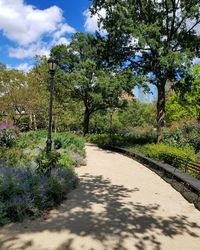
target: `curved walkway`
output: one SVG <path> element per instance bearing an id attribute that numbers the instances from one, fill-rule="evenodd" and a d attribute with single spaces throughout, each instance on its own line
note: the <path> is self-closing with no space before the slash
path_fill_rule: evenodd
<path id="1" fill-rule="evenodd" d="M 56 209 L 52 210 L 45 218 L 38 218 L 37 220 L 7 225 L 0 230 L 0 250 L 26 249 L 39 250 L 109 250 L 128 250 L 132 249 L 143 250 L 150 249 L 161 250 L 198 250 L 200 245 L 200 212 L 190 204 L 177 192 L 173 188 L 154 173 L 140 164 L 131 159 L 116 153 L 102 150 L 92 145 L 87 145 L 87 166 L 79 167 L 77 171 L 80 177 L 80 183 L 79 187 L 68 195 L 68 199 L 60 206 Z"/>

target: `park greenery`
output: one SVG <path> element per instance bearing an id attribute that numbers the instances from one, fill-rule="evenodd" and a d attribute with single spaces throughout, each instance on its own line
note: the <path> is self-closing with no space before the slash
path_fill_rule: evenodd
<path id="1" fill-rule="evenodd" d="M 33 216 L 41 214 L 43 210 L 58 204 L 77 183 L 74 167 L 84 164 L 85 153 L 84 148 L 85 140 L 106 148 L 110 145 L 117 145 L 178 167 L 177 158 L 196 161 L 200 159 L 200 64 L 193 64 L 193 60 L 199 56 L 200 38 L 197 27 L 200 22 L 199 1 L 173 0 L 149 1 L 144 0 L 136 1 L 93 0 L 91 14 L 98 16 L 99 26 L 105 31 L 94 34 L 75 33 L 71 38 L 71 42 L 67 45 L 62 44 L 55 46 L 51 49 L 51 55 L 57 59 L 58 65 L 54 79 L 53 120 L 53 148 L 50 154 L 46 153 L 45 144 L 47 135 L 49 100 L 49 78 L 47 61 L 46 57 L 35 56 L 35 66 L 28 72 L 8 68 L 0 63 L 0 225 L 13 221 L 20 220 L 27 216 Z M 158 97 L 156 102 L 145 103 L 135 97 L 135 85 L 148 93 L 152 84 L 156 86 L 158 92 L 153 94 Z M 106 12 L 106 16 L 100 16 L 102 9 Z"/>
<path id="2" fill-rule="evenodd" d="M 60 203 L 66 196 L 69 191 L 76 187 L 78 179 L 75 174 L 74 167 L 84 164 L 85 151 L 84 150 L 84 140 L 78 136 L 64 132 L 53 134 L 53 141 L 54 139 L 53 150 L 48 155 L 46 154 L 45 143 L 47 132 L 42 130 L 26 132 L 21 134 L 15 127 L 5 123 L 0 123 L 0 143 L 1 141 L 0 162 L 0 225 L 13 221 L 21 220 L 28 216 L 32 216 L 40 215 L 44 209 L 50 208 Z"/>

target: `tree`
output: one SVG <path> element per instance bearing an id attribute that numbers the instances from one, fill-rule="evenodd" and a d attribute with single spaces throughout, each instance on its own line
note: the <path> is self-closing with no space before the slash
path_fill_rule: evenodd
<path id="1" fill-rule="evenodd" d="M 121 0 L 117 1 L 113 0 L 93 0 L 93 5 L 91 9 L 93 14 L 99 14 L 99 25 L 107 31 L 107 55 L 110 59 L 110 62 L 121 62 L 121 64 L 131 67 L 137 70 L 138 74 L 144 74 L 148 78 L 149 82 L 156 85 L 158 94 L 157 107 L 157 125 L 158 141 L 160 141 L 162 128 L 165 123 L 165 88 L 168 80 L 176 84 L 181 80 L 188 81 L 189 85 L 190 76 L 187 70 L 190 66 L 194 57 L 199 55 L 200 41 L 200 37 L 198 34 L 198 29 L 200 22 L 200 0 Z M 100 10 L 104 9 L 106 13 L 105 17 L 100 16 Z"/>
<path id="2" fill-rule="evenodd" d="M 24 125 L 27 127 L 29 126 L 30 129 L 37 129 L 37 119 L 41 121 L 44 126 L 44 118 L 47 117 L 48 109 L 48 102 L 47 104 L 48 97 L 47 86 L 47 82 L 46 76 L 48 76 L 48 67 L 40 63 L 38 66 L 33 68 L 30 72 L 26 73 L 13 69 L 8 69 L 4 67 L 0 67 L 0 77 L 1 89 L 2 95 L 0 96 L 1 116 L 5 116 L 7 120 L 8 119 L 12 119 L 13 122 L 20 127 L 23 128 Z M 29 120 L 29 124 L 20 124 L 24 117 L 26 121 Z"/>
<path id="3" fill-rule="evenodd" d="M 61 45 L 53 48 L 51 54 L 58 59 L 60 67 L 60 72 L 57 77 L 61 79 L 62 83 L 65 87 L 65 95 L 70 96 L 75 100 L 79 101 L 81 100 L 84 106 L 83 132 L 85 136 L 89 131 L 89 124 L 91 115 L 100 110 L 105 110 L 110 107 L 122 106 L 125 102 L 123 98 L 121 98 L 123 91 L 130 93 L 133 87 L 132 74 L 129 70 L 123 71 L 119 70 L 119 68 L 112 68 L 112 69 L 105 67 L 103 59 L 101 59 L 102 54 L 100 53 L 101 47 L 101 42 L 97 38 L 90 34 L 76 33 L 72 38 L 72 40 L 68 46 Z"/>
<path id="4" fill-rule="evenodd" d="M 7 115 L 12 118 L 14 124 L 17 124 L 21 118 L 25 110 L 25 106 L 26 100 L 24 93 L 24 88 L 26 85 L 25 75 L 23 72 L 13 69 L 1 68 L 0 80 L 1 84 L 1 93 L 2 93 L 0 97 L 1 109 L 1 114 L 2 116 Z"/>
<path id="5" fill-rule="evenodd" d="M 126 127 L 127 131 L 128 130 L 135 127 L 140 127 L 155 126 L 156 117 L 155 116 L 155 108 L 153 104 L 141 103 L 140 101 L 136 100 L 135 100 L 129 104 L 125 111 L 120 114 L 120 120 L 122 124 L 123 127 Z"/>
<path id="6" fill-rule="evenodd" d="M 184 82 L 181 86 L 181 81 L 179 88 L 174 90 L 177 92 L 173 91 L 170 96 L 167 100 L 166 110 L 168 122 L 175 121 L 186 118 L 191 117 L 192 117 L 200 121 L 200 65 L 198 64 L 191 67 L 190 72 L 193 78 L 193 80 L 190 86 L 185 90 Z M 184 88 L 181 91 L 180 88 Z"/>

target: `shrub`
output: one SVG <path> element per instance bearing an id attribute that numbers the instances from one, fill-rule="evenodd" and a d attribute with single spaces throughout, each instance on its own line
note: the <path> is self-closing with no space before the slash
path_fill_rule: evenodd
<path id="1" fill-rule="evenodd" d="M 111 145 L 129 145 L 140 144 L 142 145 L 148 143 L 152 143 L 156 141 L 156 132 L 153 127 L 144 128 L 140 128 L 136 127 L 138 128 L 134 128 L 126 134 L 93 134 L 89 135 L 86 137 L 87 141 L 94 143 L 100 146 L 101 147 L 105 147 Z"/>
<path id="2" fill-rule="evenodd" d="M 47 154 L 45 149 L 46 132 L 42 131 L 35 131 L 33 132 L 23 133 L 12 147 L 1 147 L 0 154 L 0 205 L 0 224 L 4 224 L 11 221 L 21 220 L 27 216 L 38 215 L 44 209 L 53 206 L 61 201 L 65 197 L 66 193 L 76 186 L 77 182 L 77 178 L 74 172 L 73 166 L 79 164 L 79 160 L 83 159 L 85 154 L 84 147 L 84 140 L 76 136 L 65 133 L 53 134 L 53 139 L 58 138 L 62 146 L 59 150 L 53 150 Z"/>
<path id="3" fill-rule="evenodd" d="M 16 168 L 20 167 L 24 167 L 25 166 L 30 165 L 31 159 L 31 155 L 27 154 L 24 153 L 22 149 L 15 147 L 8 147 L 10 148 L 1 147 L 0 150 L 0 165 L 8 165 Z"/>
<path id="4" fill-rule="evenodd" d="M 63 133 L 53 134 L 53 139 L 54 143 L 59 143 L 59 146 L 61 146 L 61 148 L 70 150 L 78 153 L 84 156 L 85 156 L 84 146 L 85 142 L 85 141 L 82 137 L 78 137 L 78 136 L 73 134 L 67 133 L 61 132 Z"/>
<path id="5" fill-rule="evenodd" d="M 194 149 L 188 146 L 187 146 L 184 148 L 177 148 L 177 147 L 165 144 L 147 144 L 149 145 L 140 146 L 136 146 L 129 149 L 132 151 L 141 153 L 149 157 L 155 159 L 160 160 L 167 163 L 172 165 L 176 167 L 180 167 L 179 159 L 188 160 L 195 160 L 195 153 Z"/>
<path id="6" fill-rule="evenodd" d="M 16 139 L 18 135 L 18 131 L 16 127 L 16 126 L 13 125 L 5 122 L 0 122 L 0 146 L 4 146 L 9 147 L 13 145 L 16 140 Z"/>
<path id="7" fill-rule="evenodd" d="M 66 167 L 72 167 L 73 163 L 73 161 L 71 157 L 67 154 L 62 154 L 58 162 L 59 166 Z"/>
<path id="8" fill-rule="evenodd" d="M 15 221 L 22 220 L 24 217 L 38 215 L 44 209 L 52 206 L 59 203 L 64 197 L 66 193 L 70 191 L 74 186 L 76 182 L 76 177 L 72 168 L 63 168 L 57 167 L 52 171 L 50 176 L 41 175 L 35 174 L 32 170 L 27 168 L 23 169 L 14 169 L 10 167 L 4 167 L 0 169 L 0 225 L 4 224 L 10 221 Z"/>
<path id="9" fill-rule="evenodd" d="M 134 127 L 131 129 L 129 131 L 126 135 L 126 143 L 133 144 L 139 144 L 141 145 L 149 143 L 155 143 L 156 141 L 157 136 L 155 128 L 151 126 L 146 126 L 148 127 Z"/>
<path id="10" fill-rule="evenodd" d="M 196 152 L 200 151 L 200 124 L 196 121 L 193 120 L 189 121 L 185 121 L 178 125 L 172 127 L 166 130 L 163 135 L 164 135 L 164 142 L 176 146 L 181 147 L 185 147 L 187 144 L 191 146 L 195 149 Z"/>
<path id="11" fill-rule="evenodd" d="M 62 147 L 62 143 L 60 139 L 58 138 L 57 137 L 54 141 L 54 148 L 56 149 L 60 149 Z"/>
<path id="12" fill-rule="evenodd" d="M 58 163 L 59 159 L 61 156 L 57 151 L 53 150 L 52 151 L 47 153 L 46 150 L 46 149 L 42 150 L 41 150 L 39 154 L 36 158 L 36 160 L 35 160 L 38 165 L 36 171 L 38 173 L 46 174 L 50 173 L 51 169 L 55 167 Z"/>
<path id="13" fill-rule="evenodd" d="M 96 144 L 101 147 L 104 147 L 109 145 L 112 144 L 112 139 L 110 135 L 108 134 L 90 134 L 92 135 L 87 135 L 86 138 L 86 140 L 92 143 Z"/>

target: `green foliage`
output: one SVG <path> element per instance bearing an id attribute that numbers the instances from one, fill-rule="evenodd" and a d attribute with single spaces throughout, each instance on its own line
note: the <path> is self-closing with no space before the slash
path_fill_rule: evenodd
<path id="1" fill-rule="evenodd" d="M 131 151 L 141 153 L 150 158 L 163 161 L 176 167 L 180 167 L 181 169 L 181 164 L 179 163 L 179 159 L 186 160 L 195 160 L 195 153 L 194 149 L 188 146 L 187 146 L 183 148 L 177 148 L 177 147 L 166 144 L 149 144 L 142 146 L 138 146 L 130 147 L 130 149 Z"/>
<path id="2" fill-rule="evenodd" d="M 179 96 L 175 94 L 173 94 L 167 99 L 166 106 L 166 120 L 168 124 L 170 124 L 175 121 L 179 121 L 179 120 L 192 117 L 196 117 L 196 106 L 194 105 L 195 106 L 186 107 L 186 103 L 181 101 Z"/>
<path id="3" fill-rule="evenodd" d="M 74 171 L 74 167 L 82 163 L 85 155 L 84 146 L 84 139 L 72 134 L 66 133 L 59 133 L 53 134 L 53 139 L 58 142 L 61 142 L 61 148 L 57 150 L 53 150 L 47 154 L 45 149 L 46 131 L 36 131 L 34 132 L 22 133 L 15 144 L 11 148 L 1 147 L 0 150 L 0 202 L 0 224 L 2 225 L 9 222 L 21 220 L 28 216 L 35 216 L 41 213 L 41 211 L 61 202 L 69 191 L 77 185 L 77 178 Z"/>
<path id="4" fill-rule="evenodd" d="M 72 40 L 68 46 L 60 45 L 53 48 L 51 52 L 58 60 L 61 69 L 60 70 L 59 76 L 63 78 L 63 82 L 66 95 L 70 95 L 75 100 L 82 101 L 84 108 L 84 117 L 83 122 L 84 134 L 88 133 L 89 127 L 90 116 L 94 113 L 100 110 L 105 110 L 109 107 L 118 107 L 124 105 L 125 101 L 120 98 L 123 91 L 130 93 L 133 87 L 132 72 L 128 70 L 123 71 L 122 69 L 116 68 L 110 69 L 104 65 L 103 56 L 100 52 L 102 44 L 98 38 L 90 34 L 76 33 L 72 38 Z"/>
<path id="5" fill-rule="evenodd" d="M 66 149 L 68 151 L 73 151 L 77 153 L 78 153 L 83 156 L 85 155 L 84 146 L 85 142 L 84 138 L 78 136 L 73 134 L 62 132 L 61 133 L 57 133 L 53 134 L 53 139 L 54 143 L 58 141 L 61 146 L 61 148 Z"/>
<path id="6" fill-rule="evenodd" d="M 47 153 L 45 148 L 45 150 L 41 150 L 41 151 L 38 155 L 35 160 L 38 166 L 37 167 L 36 172 L 42 174 L 49 174 L 53 168 L 55 168 L 58 163 L 59 160 L 61 155 L 57 151 L 53 150 L 52 151 Z"/>
<path id="7" fill-rule="evenodd" d="M 150 126 L 147 126 L 143 128 L 141 127 L 134 127 L 128 131 L 127 130 L 126 136 L 127 140 L 126 140 L 128 144 L 139 144 L 143 145 L 149 143 L 155 143 L 156 141 L 156 131 L 154 127 Z"/>
<path id="8" fill-rule="evenodd" d="M 3 146 L 10 147 L 13 143 L 14 145 L 15 139 L 16 141 L 16 136 L 14 132 L 13 134 L 13 130 L 8 128 L 9 129 L 4 129 L 2 134 L 0 138 L 0 145 L 5 145 Z"/>
<path id="9" fill-rule="evenodd" d="M 119 119 L 122 125 L 123 130 L 127 130 L 125 131 L 127 132 L 135 127 L 139 127 L 143 128 L 151 125 L 152 126 L 156 126 L 156 110 L 153 104 L 148 104 L 142 103 L 138 101 L 133 101 L 135 102 L 131 102 L 128 107 L 124 110 L 124 112 L 119 113 Z"/>
<path id="10" fill-rule="evenodd" d="M 7 164 L 5 165 L 11 166 L 16 168 L 25 166 L 30 165 L 31 157 L 30 155 L 24 153 L 21 149 L 16 147 L 6 148 L 0 147 L 0 165 Z"/>
<path id="11" fill-rule="evenodd" d="M 136 127 L 129 131 L 129 133 L 121 134 L 93 134 L 89 135 L 86 137 L 87 141 L 94 143 L 100 146 L 101 147 L 105 147 L 111 145 L 117 145 L 124 146 L 138 144 L 142 145 L 148 143 L 152 143 L 156 141 L 156 134 L 155 130 L 151 127 L 144 128 Z"/>
<path id="12" fill-rule="evenodd" d="M 153 104 L 148 104 L 142 103 L 136 100 L 130 100 L 126 108 L 122 109 L 112 108 L 107 109 L 107 112 L 99 112 L 93 115 L 91 119 L 90 133 L 105 134 L 124 134 L 124 135 L 132 133 L 133 135 L 133 130 L 137 130 L 140 134 L 146 129 L 147 131 L 151 127 L 156 125 L 155 108 Z"/>
<path id="13" fill-rule="evenodd" d="M 167 122 L 170 123 L 174 121 L 177 121 L 181 119 L 193 117 L 197 119 L 200 119 L 200 89 L 200 68 L 199 64 L 197 64 L 190 68 L 190 71 L 193 77 L 193 80 L 191 84 L 184 92 L 176 89 L 176 93 L 172 93 L 170 97 L 167 99 L 166 108 Z"/>
<path id="14" fill-rule="evenodd" d="M 71 157 L 69 156 L 71 155 L 66 154 L 62 154 L 58 162 L 59 167 L 60 166 L 69 168 L 72 167 L 74 162 L 73 161 Z"/>
<path id="15" fill-rule="evenodd" d="M 35 216 L 42 213 L 40 212 L 45 209 L 53 206 L 60 203 L 61 201 L 70 190 L 74 188 L 77 182 L 77 179 L 74 172 L 72 168 L 57 168 L 59 167 L 53 169 L 50 176 L 36 174 L 28 168 L 19 169 L 15 169 L 8 167 L 2 167 L 0 170 L 0 225 L 13 221 L 23 220 L 26 216 Z"/>
<path id="16" fill-rule="evenodd" d="M 200 151 L 200 125 L 197 121 L 193 120 L 189 120 L 187 121 L 183 121 L 182 123 L 176 124 L 170 128 L 166 130 L 163 134 L 163 141 L 169 144 L 179 147 L 184 147 L 187 145 L 189 145 L 194 148 L 196 152 Z"/>
<path id="17" fill-rule="evenodd" d="M 106 42 L 107 61 L 111 64 L 120 64 L 124 67 L 130 68 L 137 72 L 137 75 L 146 76 L 146 81 L 156 86 L 158 91 L 157 112 L 157 123 L 158 141 L 161 137 L 161 132 L 165 122 L 165 90 L 167 82 L 173 83 L 173 88 L 179 89 L 182 93 L 188 91 L 191 86 L 193 78 L 193 74 L 188 70 L 193 63 L 194 57 L 199 57 L 200 53 L 199 45 L 200 39 L 197 29 L 200 21 L 200 1 L 190 1 L 183 0 L 177 1 L 170 1 L 166 0 L 154 1 L 144 0 L 140 1 L 136 0 L 120 0 L 116 1 L 98 0 L 93 0 L 91 11 L 93 15 L 97 14 L 99 27 L 103 27 L 108 33 L 101 38 Z M 102 10 L 106 13 L 105 16 L 100 15 Z M 199 106 L 199 93 L 196 97 Z M 188 23 L 192 20 L 192 24 L 189 28 Z M 199 83 L 195 86 L 199 89 Z"/>
<path id="18" fill-rule="evenodd" d="M 112 144 L 113 139 L 113 135 L 111 139 L 111 136 L 108 134 L 90 134 L 92 135 L 87 135 L 86 140 L 89 142 L 96 144 L 101 147 L 104 147 Z"/>
<path id="19" fill-rule="evenodd" d="M 182 114 L 181 118 L 185 116 L 195 117 L 196 119 L 200 120 L 200 65 L 198 64 L 197 64 L 192 67 L 191 67 L 189 71 L 193 78 L 193 80 L 189 86 L 185 89 L 182 91 L 179 89 L 175 88 L 176 92 L 176 95 L 172 96 L 169 100 L 168 108 L 169 110 L 169 115 L 171 110 L 172 109 L 176 109 L 173 111 L 177 112 L 177 116 L 178 115 Z M 181 87 L 184 87 L 184 84 L 182 84 Z"/>
<path id="20" fill-rule="evenodd" d="M 18 131 L 16 127 L 16 126 L 13 125 L 5 122 L 0 121 L 0 146 L 11 147 L 15 142 L 18 136 Z"/>
<path id="21" fill-rule="evenodd" d="M 58 161 L 56 153 L 61 155 L 61 158 L 64 157 L 66 161 L 66 166 L 75 166 L 80 165 L 84 163 L 85 151 L 84 146 L 85 140 L 82 138 L 76 135 L 64 132 L 60 133 L 53 133 L 52 137 L 54 145 L 59 144 L 60 149 L 53 150 L 49 157 L 47 156 L 45 151 L 46 139 L 47 132 L 38 130 L 20 134 L 19 138 L 17 138 L 15 145 L 9 148 L 2 148 L 0 151 L 0 159 L 2 160 L 2 164 L 7 164 L 8 166 L 19 167 L 24 167 L 29 166 L 34 168 L 37 163 L 39 172 L 45 172 L 56 164 L 55 159 Z M 61 166 L 65 166 L 64 162 L 62 162 Z M 66 157 L 63 156 L 66 155 Z"/>
<path id="22" fill-rule="evenodd" d="M 54 148 L 56 149 L 60 149 L 62 147 L 62 143 L 60 139 L 59 138 L 55 138 L 57 139 L 54 139 Z"/>

